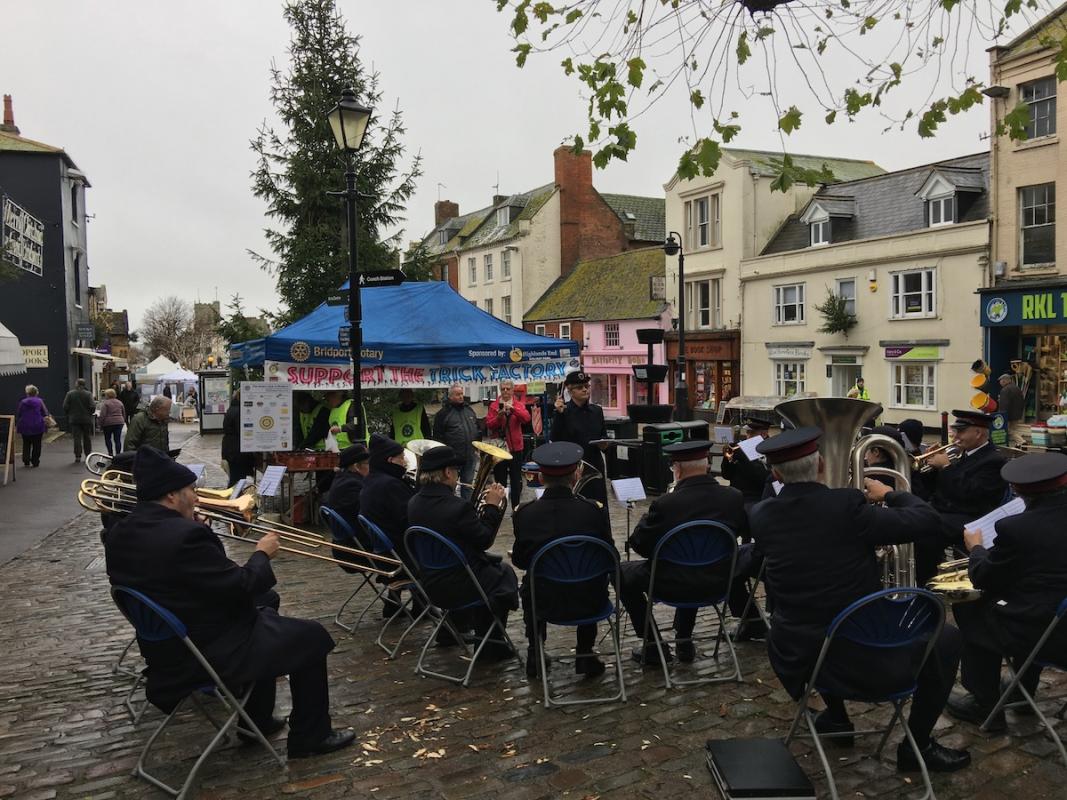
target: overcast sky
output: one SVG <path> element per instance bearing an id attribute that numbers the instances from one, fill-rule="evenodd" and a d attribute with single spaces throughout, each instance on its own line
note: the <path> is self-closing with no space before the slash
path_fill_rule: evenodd
<path id="1" fill-rule="evenodd" d="M 16 122 L 24 136 L 65 148 L 93 184 L 88 194 L 90 283 L 106 285 L 112 308 L 128 308 L 134 329 L 151 301 L 170 293 L 191 300 L 227 299 L 239 292 L 249 310 L 278 306 L 271 278 L 250 261 L 245 249 L 263 250 L 264 205 L 251 194 L 249 175 L 255 164 L 248 142 L 273 111 L 268 99 L 270 61 L 285 63 L 289 33 L 281 15 L 281 0 L 37 0 L 3 7 L 4 41 L 0 53 L 0 92 L 13 95 Z M 493 0 L 338 0 L 352 32 L 362 36 L 362 60 L 380 71 L 387 110 L 398 102 L 406 120 L 408 152 L 422 151 L 425 171 L 408 210 L 405 240 L 420 237 L 433 225 L 433 205 L 438 196 L 458 202 L 462 213 L 489 204 L 499 175 L 500 194 L 524 191 L 552 180 L 552 150 L 581 126 L 584 105 L 575 82 L 562 76 L 557 55 L 533 57 L 523 71 L 515 68 L 506 16 L 496 13 Z M 946 124 L 937 139 L 920 140 L 912 130 L 881 135 L 882 120 L 824 127 L 811 117 L 787 142 L 791 152 L 871 159 L 892 170 L 987 149 L 979 135 L 988 129 L 988 110 L 984 106 Z M 599 190 L 659 196 L 677 161 L 680 137 L 692 133 L 683 97 L 661 105 L 640 120 L 638 150 L 629 161 L 593 175 Z M 781 148 L 771 113 L 747 119 L 739 147 Z M 971 45 L 971 70 L 983 80 L 987 74 L 983 42 Z"/>

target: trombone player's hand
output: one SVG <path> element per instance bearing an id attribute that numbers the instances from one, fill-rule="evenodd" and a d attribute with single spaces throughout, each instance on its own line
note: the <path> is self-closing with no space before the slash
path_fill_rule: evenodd
<path id="1" fill-rule="evenodd" d="M 489 485 L 485 491 L 485 504 L 492 506 L 500 506 L 505 497 L 506 493 L 505 487 L 498 483 L 494 482 Z"/>
<path id="2" fill-rule="evenodd" d="M 981 529 L 972 529 L 964 528 L 963 533 L 963 538 L 966 550 L 969 552 L 975 547 L 983 543 L 983 538 Z"/>
<path id="3" fill-rule="evenodd" d="M 882 482 L 874 480 L 870 478 L 864 478 L 864 484 L 865 488 L 864 493 L 868 502 L 873 503 L 880 503 L 884 502 L 885 498 L 893 489 Z"/>
<path id="4" fill-rule="evenodd" d="M 265 553 L 269 559 L 273 559 L 279 550 L 280 544 L 278 535 L 272 532 L 265 535 L 259 539 L 256 545 L 256 551 Z"/>

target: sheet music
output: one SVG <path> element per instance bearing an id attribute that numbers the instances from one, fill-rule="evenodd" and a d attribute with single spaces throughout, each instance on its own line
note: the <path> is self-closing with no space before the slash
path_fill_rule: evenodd
<path id="1" fill-rule="evenodd" d="M 230 499 L 236 499 L 240 496 L 248 482 L 248 478 L 242 478 L 234 485 Z"/>
<path id="2" fill-rule="evenodd" d="M 632 478 L 616 479 L 610 481 L 615 495 L 618 500 L 623 503 L 647 499 L 641 478 Z"/>
<path id="3" fill-rule="evenodd" d="M 729 426 L 721 426 L 717 425 L 713 427 L 713 442 L 720 444 L 730 444 L 733 440 L 733 428 Z"/>
<path id="4" fill-rule="evenodd" d="M 989 548 L 993 546 L 996 537 L 995 524 L 998 520 L 1021 513 L 1026 509 L 1022 498 L 1018 497 L 997 508 L 978 519 L 966 524 L 965 527 L 970 530 L 981 530 L 983 547 Z"/>
<path id="5" fill-rule="evenodd" d="M 756 448 L 765 438 L 761 435 L 754 435 L 747 439 L 740 441 L 738 446 L 750 461 L 764 460 L 763 456 L 756 452 Z"/>
<path id="6" fill-rule="evenodd" d="M 780 494 L 783 487 L 783 485 L 780 481 L 774 480 L 772 483 L 772 487 L 776 495 Z"/>
<path id="7" fill-rule="evenodd" d="M 205 471 L 206 465 L 202 464 L 186 464 L 184 466 L 195 474 L 197 481 L 197 485 L 200 485 Z"/>
<path id="8" fill-rule="evenodd" d="M 259 484 L 258 493 L 262 496 L 268 496 L 273 497 L 277 496 L 280 490 L 281 482 L 286 473 L 286 467 L 281 465 L 267 467 Z"/>
<path id="9" fill-rule="evenodd" d="M 533 489 L 536 499 L 540 499 L 544 493 L 546 487 L 535 487 Z"/>

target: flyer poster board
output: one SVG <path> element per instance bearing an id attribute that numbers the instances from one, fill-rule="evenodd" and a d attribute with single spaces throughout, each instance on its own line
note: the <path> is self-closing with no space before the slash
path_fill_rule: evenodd
<path id="1" fill-rule="evenodd" d="M 230 402 L 229 380 L 228 376 L 210 376 L 204 378 L 203 383 L 204 390 L 202 400 L 203 412 L 207 414 L 225 414 Z"/>
<path id="2" fill-rule="evenodd" d="M 292 388 L 289 383 L 271 382 L 241 382 L 241 427 L 240 448 L 242 453 L 284 451 L 293 450 L 293 415 Z"/>
<path id="3" fill-rule="evenodd" d="M 0 415 L 0 466 L 3 470 L 3 480 L 2 485 L 6 485 L 14 469 L 14 443 L 15 417 L 11 415 Z"/>

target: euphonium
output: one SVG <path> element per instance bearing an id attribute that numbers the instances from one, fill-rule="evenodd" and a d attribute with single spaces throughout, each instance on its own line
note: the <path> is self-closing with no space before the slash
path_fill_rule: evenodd
<path id="1" fill-rule="evenodd" d="M 471 500 L 478 508 L 481 504 L 483 495 L 492 477 L 493 470 L 498 463 L 513 459 L 511 453 L 502 448 L 475 440 L 472 445 L 479 453 L 479 460 L 476 474 L 471 485 Z M 499 508 L 503 512 L 506 507 L 506 498 L 500 502 Z"/>

